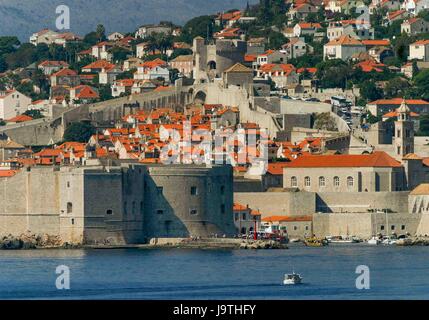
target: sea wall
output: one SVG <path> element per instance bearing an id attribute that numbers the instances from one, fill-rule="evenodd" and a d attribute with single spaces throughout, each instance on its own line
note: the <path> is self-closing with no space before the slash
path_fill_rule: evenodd
<path id="1" fill-rule="evenodd" d="M 422 218 L 420 214 L 398 213 L 332 213 L 328 214 L 313 214 L 313 232 L 317 237 L 336 236 L 340 235 L 343 236 L 347 235 L 356 236 L 367 239 L 377 234 L 388 235 L 394 233 L 398 235 L 404 235 L 408 233 L 412 235 L 418 234 L 418 229 L 421 224 Z"/>

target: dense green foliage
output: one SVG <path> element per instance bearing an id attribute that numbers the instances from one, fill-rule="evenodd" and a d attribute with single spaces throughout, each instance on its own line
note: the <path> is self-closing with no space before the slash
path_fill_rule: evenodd
<path id="1" fill-rule="evenodd" d="M 84 142 L 88 142 L 88 141 L 93 134 L 95 134 L 95 128 L 90 123 L 84 122 L 74 122 L 67 128 L 64 134 L 64 139 L 67 143 L 69 141 Z"/>

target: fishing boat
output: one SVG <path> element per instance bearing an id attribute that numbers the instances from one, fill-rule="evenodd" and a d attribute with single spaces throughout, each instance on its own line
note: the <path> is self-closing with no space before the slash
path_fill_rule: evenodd
<path id="1" fill-rule="evenodd" d="M 291 285 L 300 284 L 302 281 L 302 277 L 294 272 L 291 274 L 285 274 L 283 282 L 284 285 Z"/>

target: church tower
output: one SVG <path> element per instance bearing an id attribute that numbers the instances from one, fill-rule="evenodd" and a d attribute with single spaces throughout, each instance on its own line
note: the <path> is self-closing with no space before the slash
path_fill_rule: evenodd
<path id="1" fill-rule="evenodd" d="M 401 161 L 404 156 L 410 153 L 414 153 L 414 125 L 410 117 L 410 110 L 406 103 L 405 99 L 401 102 L 401 106 L 397 110 L 397 121 L 395 121 L 395 136 L 394 141 L 395 153 L 397 160 Z"/>

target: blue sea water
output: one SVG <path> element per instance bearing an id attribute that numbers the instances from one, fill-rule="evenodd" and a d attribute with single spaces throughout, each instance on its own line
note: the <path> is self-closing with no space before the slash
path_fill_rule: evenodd
<path id="1" fill-rule="evenodd" d="M 237 250 L 198 250 L 176 249 L 150 250 L 134 249 L 106 250 L 44 250 L 22 251 L 0 251 L 0 299 L 287 299 L 429 299 L 429 247 L 372 246 L 356 244 L 357 245 L 332 245 L 321 248 L 309 248 L 299 245 L 291 245 L 290 250 L 261 250 L 257 251 Z M 67 265 L 70 270 L 70 290 L 58 290 L 54 284 L 58 275 L 54 272 L 59 265 Z M 370 271 L 370 290 L 356 290 L 355 281 L 358 276 L 355 272 L 358 265 L 367 265 Z M 304 280 L 302 285 L 294 286 L 281 286 L 283 274 L 294 271 L 303 275 Z"/>

